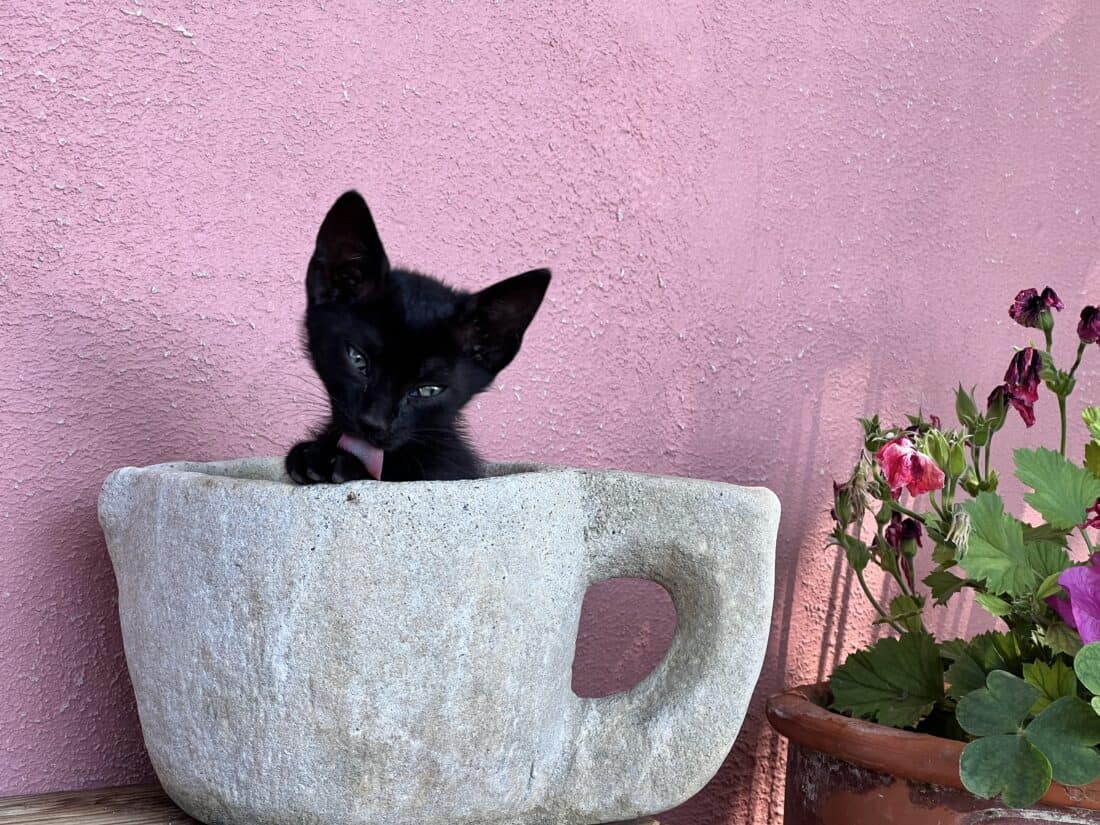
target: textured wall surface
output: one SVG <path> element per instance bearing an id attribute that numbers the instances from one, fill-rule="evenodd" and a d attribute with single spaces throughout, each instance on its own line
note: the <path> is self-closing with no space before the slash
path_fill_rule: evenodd
<path id="1" fill-rule="evenodd" d="M 781 807 L 782 748 L 763 723 L 759 699 L 787 682 L 816 679 L 869 630 L 867 611 L 823 539 L 831 475 L 844 473 L 858 442 L 855 414 L 916 406 L 945 414 L 953 380 L 992 387 L 1022 335 L 1004 313 L 1017 288 L 1051 282 L 1071 306 L 1100 301 L 1100 7 L 1090 0 L 971 4 L 884 1 L 603 3 L 199 2 L 180 0 L 7 0 L 0 8 L 0 588 L 0 792 L 37 791 L 148 779 L 115 617 L 114 583 L 93 513 L 101 478 L 119 465 L 281 452 L 318 416 L 317 391 L 296 340 L 304 269 L 318 221 L 335 195 L 352 184 L 366 193 L 392 257 L 472 288 L 537 265 L 552 266 L 556 280 L 522 354 L 469 414 L 478 441 L 489 456 L 644 470 L 771 485 L 784 501 L 773 639 L 755 706 L 722 773 L 669 823 L 775 822 Z M 660 655 L 674 622 L 667 599 L 638 584 L 605 584 L 589 597 L 574 674 L 579 694 L 605 693 L 637 678 Z M 1051 436 L 1053 404 L 1042 399 L 1034 431 L 1014 420 L 1000 448 Z M 972 619 L 965 608 L 944 619 L 945 630 L 965 631 Z M 1091 389 L 1100 352 L 1084 368 Z"/>

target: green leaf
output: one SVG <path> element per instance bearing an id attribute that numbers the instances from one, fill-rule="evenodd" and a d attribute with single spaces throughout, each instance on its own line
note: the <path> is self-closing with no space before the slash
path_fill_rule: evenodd
<path id="1" fill-rule="evenodd" d="M 1085 444 L 1085 456 L 1084 467 L 1095 477 L 1100 478 L 1100 442 L 1093 440 Z"/>
<path id="2" fill-rule="evenodd" d="M 974 736 L 987 736 L 1019 732 L 1032 707 L 1041 694 L 1037 687 L 1006 671 L 994 670 L 988 674 L 985 687 L 971 692 L 959 700 L 956 711 L 957 720 L 963 729 Z"/>
<path id="3" fill-rule="evenodd" d="M 891 616 L 895 622 L 903 627 L 908 633 L 920 633 L 925 632 L 921 617 L 924 604 L 924 598 L 920 596 L 912 596 L 903 594 L 896 597 L 890 602 L 890 610 Z"/>
<path id="4" fill-rule="evenodd" d="M 1060 572 L 1054 572 L 1045 578 L 1037 590 L 1034 597 L 1038 601 L 1042 601 L 1049 597 L 1057 594 L 1062 589 L 1059 583 Z"/>
<path id="5" fill-rule="evenodd" d="M 949 598 L 963 587 L 968 584 L 968 580 L 962 578 L 946 570 L 935 570 L 922 580 L 930 589 L 936 605 L 945 605 Z"/>
<path id="6" fill-rule="evenodd" d="M 1055 528 L 1048 524 L 1042 524 L 1037 526 L 1033 526 L 1025 523 L 1023 529 L 1023 538 L 1025 543 L 1044 542 L 1054 543 L 1064 547 L 1066 543 L 1067 530 Z"/>
<path id="7" fill-rule="evenodd" d="M 941 542 L 936 544 L 933 550 L 932 556 L 932 560 L 938 565 L 945 568 L 953 566 L 957 563 L 956 550 L 953 546 Z"/>
<path id="8" fill-rule="evenodd" d="M 1095 697 L 1094 695 L 1090 702 L 1092 709 L 1093 707 L 1094 712 L 1100 715 L 1100 697 Z"/>
<path id="9" fill-rule="evenodd" d="M 1082 647 L 1074 658 L 1074 669 L 1078 679 L 1094 695 L 1100 694 L 1100 642 L 1094 642 Z"/>
<path id="10" fill-rule="evenodd" d="M 1020 733 L 980 738 L 966 745 L 960 759 L 960 776 L 966 789 L 980 798 L 991 798 L 999 794 L 1007 806 L 1020 808 L 1031 806 L 1045 794 L 1050 785 L 1052 770 L 1049 760 Z"/>
<path id="11" fill-rule="evenodd" d="M 912 727 L 931 711 L 935 703 L 944 697 L 944 679 L 941 660 L 935 641 L 925 633 L 907 633 L 898 638 L 884 638 L 870 648 L 849 655 L 845 662 L 833 672 L 831 679 L 834 709 L 894 727 Z"/>
<path id="12" fill-rule="evenodd" d="M 1082 409 L 1082 418 L 1090 433 L 1092 438 L 1100 440 L 1100 407 L 1093 406 Z"/>
<path id="13" fill-rule="evenodd" d="M 1031 568 L 1022 535 L 1023 523 L 1005 513 L 1002 499 L 997 494 L 982 492 L 975 499 L 965 502 L 962 506 L 971 518 L 971 530 L 966 551 L 959 563 L 971 578 L 983 580 L 993 593 L 1025 594 L 1038 584 L 1037 576 Z"/>
<path id="14" fill-rule="evenodd" d="M 1038 714 L 1054 701 L 1063 697 L 1076 696 L 1077 680 L 1073 670 L 1060 659 L 1056 659 L 1052 666 L 1040 661 L 1023 664 L 1023 679 L 1040 690 L 1041 694 L 1031 709 L 1033 715 Z"/>
<path id="15" fill-rule="evenodd" d="M 1084 785 L 1100 777 L 1100 754 L 1094 746 L 1100 742 L 1100 719 L 1089 704 L 1074 696 L 1065 696 L 1054 701 L 1029 724 L 1024 736 L 1046 756 L 1052 767 L 1052 775 L 1055 780 L 1066 785 Z"/>
<path id="16" fill-rule="evenodd" d="M 1082 649 L 1082 643 L 1079 634 L 1063 623 L 1058 622 L 1045 630 L 1042 634 L 1042 642 L 1055 653 L 1061 653 L 1073 657 Z"/>
<path id="17" fill-rule="evenodd" d="M 952 662 L 944 674 L 948 686 L 947 695 L 958 700 L 971 692 L 985 687 L 988 673 L 998 670 L 1019 673 L 1021 654 L 1017 638 L 1010 633 L 988 632 L 978 635 L 969 641 L 955 640 L 944 642 L 941 646 L 942 656 Z"/>
<path id="18" fill-rule="evenodd" d="M 1017 477 L 1026 485 L 1033 488 L 1033 492 L 1025 494 L 1025 500 L 1035 508 L 1049 524 L 1056 528 L 1070 529 L 1085 521 L 1085 511 L 1100 498 L 1100 480 L 1086 470 L 1071 463 L 1057 452 L 1043 448 L 1034 450 L 1018 449 L 1014 452 Z"/>
<path id="19" fill-rule="evenodd" d="M 1073 564 L 1065 547 L 1059 544 L 1047 541 L 1025 543 L 1025 547 L 1031 569 L 1041 581 L 1053 575 L 1057 576 Z"/>
<path id="20" fill-rule="evenodd" d="M 986 593 L 979 592 L 975 594 L 975 599 L 977 603 L 995 617 L 1003 617 L 1011 614 L 1012 607 L 1010 603 L 996 596 Z"/>
<path id="21" fill-rule="evenodd" d="M 841 545 L 845 551 L 846 557 L 851 567 L 857 572 L 861 572 L 865 569 L 871 558 L 870 550 L 867 544 L 851 536 L 844 536 L 844 540 Z"/>

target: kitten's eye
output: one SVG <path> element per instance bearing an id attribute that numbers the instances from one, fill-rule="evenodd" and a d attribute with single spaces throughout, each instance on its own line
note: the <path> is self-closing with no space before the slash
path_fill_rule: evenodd
<path id="1" fill-rule="evenodd" d="M 428 398 L 440 395 L 446 388 L 438 385 L 425 385 L 409 391 L 408 395 L 412 398 Z"/>
<path id="2" fill-rule="evenodd" d="M 353 367 L 362 374 L 366 374 L 369 367 L 369 362 L 366 356 L 351 344 L 346 344 L 346 353 L 349 360 Z"/>

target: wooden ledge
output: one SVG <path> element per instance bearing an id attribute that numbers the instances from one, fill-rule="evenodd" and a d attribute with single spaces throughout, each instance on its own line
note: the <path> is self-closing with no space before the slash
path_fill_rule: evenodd
<path id="1" fill-rule="evenodd" d="M 0 825 L 95 825 L 197 825 L 197 821 L 188 816 L 175 806 L 158 785 L 143 785 L 92 790 L 0 798 Z M 660 825 L 655 819 L 647 818 L 619 825 Z"/>
<path id="2" fill-rule="evenodd" d="M 196 821 L 177 808 L 158 785 L 143 785 L 58 793 L 0 798 L 0 822 L 4 825 L 45 825 L 49 823 L 64 825 L 79 823 L 83 825 L 195 825 Z"/>

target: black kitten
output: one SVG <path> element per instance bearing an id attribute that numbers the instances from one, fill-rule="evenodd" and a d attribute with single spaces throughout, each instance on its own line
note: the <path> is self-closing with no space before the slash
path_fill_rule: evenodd
<path id="1" fill-rule="evenodd" d="M 497 373 L 512 361 L 549 285 L 550 271 L 541 269 L 510 278 L 475 294 L 454 290 L 432 278 L 404 269 L 391 269 L 367 205 L 358 193 L 350 190 L 337 200 L 322 223 L 307 274 L 306 334 L 312 362 L 327 391 L 331 406 L 331 419 L 314 438 L 294 446 L 285 460 L 288 474 L 296 483 L 340 482 L 371 477 L 389 481 L 477 478 L 482 464 L 463 436 L 459 413 L 471 397 L 487 388 Z"/>

